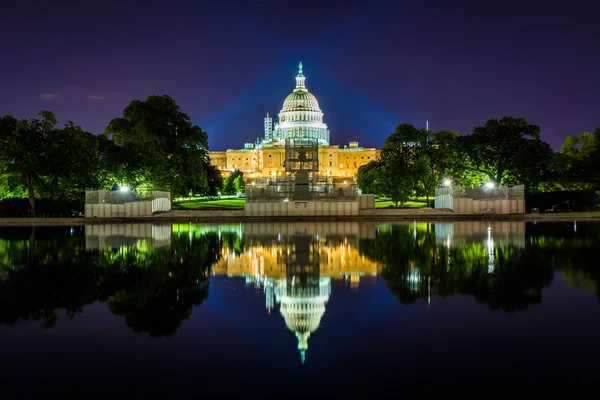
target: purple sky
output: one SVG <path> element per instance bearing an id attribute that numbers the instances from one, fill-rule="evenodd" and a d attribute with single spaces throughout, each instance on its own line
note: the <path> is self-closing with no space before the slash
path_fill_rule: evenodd
<path id="1" fill-rule="evenodd" d="M 394 1 L 287 1 L 263 0 L 139 1 L 135 0 L 39 1 L 20 0 L 3 3 L 0 15 L 0 113 L 30 118 L 43 109 L 54 111 L 61 122 L 72 121 L 97 134 L 133 99 L 143 99 L 150 94 L 169 94 L 208 133 L 211 150 L 237 148 L 263 134 L 263 113 L 277 115 L 287 94 L 293 89 L 297 63 L 302 60 L 309 90 L 318 97 L 335 145 L 357 139 L 361 144 L 379 147 L 398 123 L 406 121 L 422 127 L 428 119 L 431 129 L 452 129 L 467 133 L 490 118 L 520 115 L 541 126 L 543 139 L 557 149 L 567 136 L 593 130 L 600 122 L 600 24 L 600 5 L 593 1 Z"/>

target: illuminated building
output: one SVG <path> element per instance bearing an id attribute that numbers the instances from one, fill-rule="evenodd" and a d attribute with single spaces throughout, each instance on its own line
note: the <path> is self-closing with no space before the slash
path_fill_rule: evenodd
<path id="1" fill-rule="evenodd" d="M 285 140 L 292 139 L 315 140 L 318 144 L 318 153 L 319 173 L 324 176 L 337 177 L 354 177 L 359 167 L 379 158 L 379 149 L 359 147 L 358 142 L 351 142 L 341 148 L 337 145 L 330 145 L 330 133 L 328 127 L 324 122 L 323 113 L 315 96 L 309 92 L 306 86 L 306 78 L 303 74 L 302 66 L 300 62 L 294 90 L 288 95 L 278 116 L 279 121 L 274 123 L 273 119 L 267 114 L 264 120 L 264 135 L 262 139 L 258 138 L 254 143 L 246 143 L 242 149 L 237 150 L 217 151 L 209 152 L 211 162 L 226 175 L 237 169 L 254 178 L 267 178 L 274 177 L 284 174 L 285 150 Z"/>

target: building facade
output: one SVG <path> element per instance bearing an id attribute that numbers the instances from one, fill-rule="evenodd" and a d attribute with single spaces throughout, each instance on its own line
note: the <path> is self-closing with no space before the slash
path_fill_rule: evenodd
<path id="1" fill-rule="evenodd" d="M 285 140 L 306 139 L 317 140 L 318 147 L 319 174 L 332 177 L 355 177 L 359 167 L 373 160 L 379 159 L 380 151 L 374 148 L 366 148 L 359 146 L 358 142 L 352 142 L 342 147 L 330 144 L 330 132 L 323 119 L 323 113 L 315 96 L 306 89 L 306 79 L 303 74 L 301 62 L 296 79 L 296 86 L 292 93 L 288 95 L 278 116 L 279 121 L 274 123 L 273 118 L 267 114 L 264 120 L 264 137 L 253 143 L 246 143 L 243 148 L 238 150 L 216 151 L 208 152 L 212 163 L 226 175 L 239 168 L 247 177 L 260 178 L 273 178 L 285 174 L 284 162 L 285 158 Z"/>

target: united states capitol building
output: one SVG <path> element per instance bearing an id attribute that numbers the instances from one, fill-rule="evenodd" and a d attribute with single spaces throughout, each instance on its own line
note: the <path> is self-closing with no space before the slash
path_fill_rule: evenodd
<path id="1" fill-rule="evenodd" d="M 223 175 L 227 175 L 237 169 L 243 172 L 247 178 L 275 178 L 285 174 L 285 146 L 286 140 L 303 139 L 315 140 L 318 145 L 318 173 L 325 177 L 355 177 L 359 167 L 379 158 L 379 149 L 359 147 L 358 142 L 352 142 L 342 147 L 330 144 L 330 132 L 328 127 L 324 122 L 323 113 L 315 96 L 309 92 L 306 86 L 306 80 L 300 62 L 296 78 L 296 86 L 292 93 L 288 95 L 278 116 L 280 121 L 274 122 L 272 117 L 267 114 L 264 120 L 264 135 L 262 139 L 258 138 L 254 143 L 246 143 L 243 148 L 238 150 L 216 151 L 209 152 L 211 163 L 221 170 Z"/>

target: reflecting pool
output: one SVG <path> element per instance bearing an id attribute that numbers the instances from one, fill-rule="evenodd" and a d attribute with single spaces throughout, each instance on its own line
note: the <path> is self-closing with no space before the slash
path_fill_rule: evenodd
<path id="1" fill-rule="evenodd" d="M 446 388 L 537 388 L 547 392 L 563 386 L 574 392 L 595 389 L 600 351 L 600 222 L 459 221 L 434 223 L 415 221 L 391 224 L 354 222 L 300 223 L 255 223 L 224 225 L 176 224 L 163 225 L 143 224 L 0 228 L 0 304 L 1 382 L 6 393 L 66 393 L 80 387 L 85 395 L 105 391 L 109 394 L 235 394 L 255 398 L 343 395 L 423 393 Z"/>

